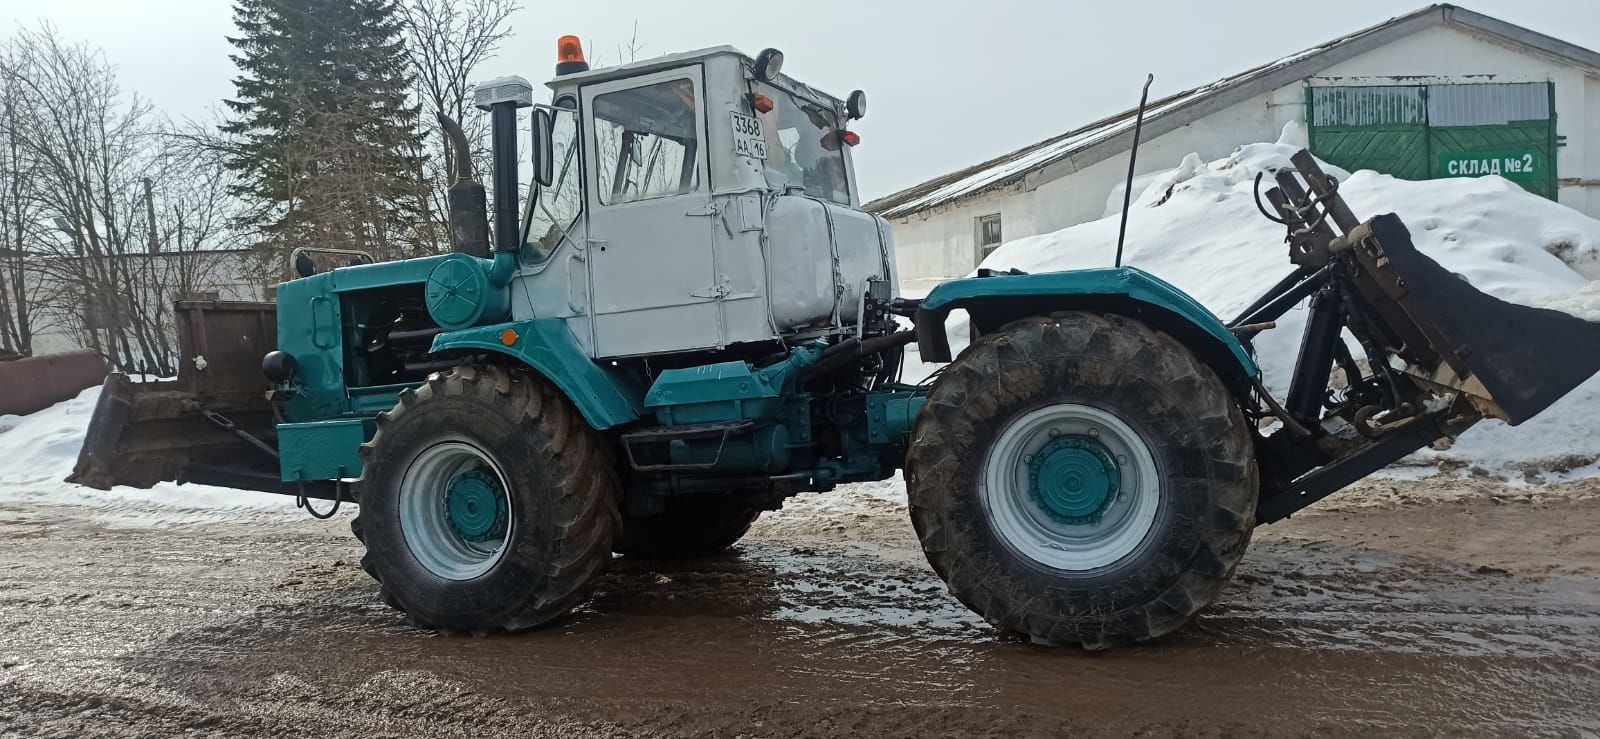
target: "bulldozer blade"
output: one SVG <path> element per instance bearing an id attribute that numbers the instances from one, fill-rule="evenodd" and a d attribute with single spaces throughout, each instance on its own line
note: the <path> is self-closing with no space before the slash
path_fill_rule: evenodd
<path id="1" fill-rule="evenodd" d="M 133 390 L 127 377 L 120 373 L 113 373 L 104 380 L 75 468 L 66 481 L 101 489 L 109 489 L 115 482 L 114 461 L 120 441 L 126 431 Z"/>
<path id="2" fill-rule="evenodd" d="M 237 473 L 240 487 L 260 489 L 277 478 L 277 461 L 259 447 L 274 441 L 274 419 L 265 395 L 269 385 L 259 372 L 260 357 L 274 347 L 276 336 L 274 306 L 269 303 L 182 301 L 175 306 L 181 356 L 177 380 L 138 384 L 119 372 L 106 377 L 74 471 L 67 481 L 104 489 L 118 484 L 146 488 L 163 481 L 196 480 L 226 485 L 225 473 Z M 208 411 L 228 420 L 236 430 L 221 428 L 206 416 Z"/>
<path id="3" fill-rule="evenodd" d="M 1389 213 L 1366 223 L 1367 234 L 1351 233 L 1357 258 L 1378 287 L 1415 325 L 1415 335 L 1420 334 L 1438 357 L 1427 380 L 1459 390 L 1476 399 L 1479 410 L 1515 426 L 1529 420 L 1600 370 L 1600 324 L 1557 311 L 1510 303 L 1481 292 L 1462 277 L 1447 270 L 1417 249 L 1399 217 Z"/>
<path id="4" fill-rule="evenodd" d="M 121 373 L 114 373 L 105 380 L 76 465 L 68 481 L 104 490 L 116 484 L 147 488 L 163 481 L 185 480 L 188 470 L 199 464 L 220 465 L 254 470 L 272 461 L 234 435 L 205 420 L 200 397 L 171 382 L 137 384 Z M 270 410 L 263 402 L 258 409 L 229 409 L 229 419 L 257 434 L 267 434 L 271 428 Z"/>

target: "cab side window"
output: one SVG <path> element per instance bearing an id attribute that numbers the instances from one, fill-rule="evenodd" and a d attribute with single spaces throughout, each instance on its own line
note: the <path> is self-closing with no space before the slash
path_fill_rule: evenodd
<path id="1" fill-rule="evenodd" d="M 691 193 L 699 189 L 697 155 L 699 147 L 697 107 L 693 83 L 688 79 L 678 79 L 600 95 L 594 98 L 594 126 L 599 202 L 608 205 Z"/>

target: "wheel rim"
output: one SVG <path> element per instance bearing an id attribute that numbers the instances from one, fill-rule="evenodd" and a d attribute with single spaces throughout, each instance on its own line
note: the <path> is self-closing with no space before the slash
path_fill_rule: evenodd
<path id="1" fill-rule="evenodd" d="M 984 462 L 979 495 L 994 532 L 1012 549 L 1036 563 L 1059 570 L 1088 571 L 1113 564 L 1137 550 L 1154 525 L 1161 498 L 1160 481 L 1153 454 L 1141 436 L 1113 414 L 1096 407 L 1071 403 L 1051 405 L 1025 414 L 1006 425 L 990 448 Z"/>
<path id="2" fill-rule="evenodd" d="M 504 475 L 485 453 L 465 442 L 443 442 L 421 452 L 408 467 L 401 480 L 399 512 L 402 534 L 413 555 L 430 572 L 445 579 L 468 580 L 487 572 L 503 555 L 510 537 L 510 502 Z"/>

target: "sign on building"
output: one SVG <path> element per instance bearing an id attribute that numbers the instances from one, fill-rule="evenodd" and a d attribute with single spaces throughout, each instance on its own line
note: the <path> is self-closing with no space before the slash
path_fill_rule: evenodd
<path id="1" fill-rule="evenodd" d="M 1348 170 L 1371 169 L 1405 179 L 1501 176 L 1536 194 L 1555 200 L 1558 184 L 1554 157 L 1557 141 L 1552 82 L 1439 85 L 1369 86 L 1315 86 L 1308 88 L 1307 115 L 1312 150 L 1319 158 Z"/>

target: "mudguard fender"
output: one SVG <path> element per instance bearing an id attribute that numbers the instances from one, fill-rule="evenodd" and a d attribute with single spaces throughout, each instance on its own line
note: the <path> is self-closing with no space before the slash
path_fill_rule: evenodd
<path id="1" fill-rule="evenodd" d="M 608 372 L 584 353 L 564 321 L 557 319 L 531 319 L 441 333 L 435 338 L 430 351 L 436 353 L 454 350 L 491 351 L 507 355 L 529 366 L 558 387 L 576 407 L 593 429 L 605 429 L 629 423 L 639 418 L 644 390 L 630 387 L 624 380 Z"/>
<path id="2" fill-rule="evenodd" d="M 994 331 L 1005 324 L 1024 317 L 1064 310 L 1087 310 L 1128 315 L 1179 339 L 1229 383 L 1247 383 L 1259 378 L 1260 371 L 1247 347 L 1212 313 L 1192 297 L 1156 277 L 1136 268 L 1123 267 L 1034 274 L 1008 274 L 952 280 L 940 284 L 921 301 L 915 318 L 919 350 L 924 361 L 946 362 L 952 359 L 944 324 L 951 310 L 964 309 L 969 313 L 976 333 Z"/>

